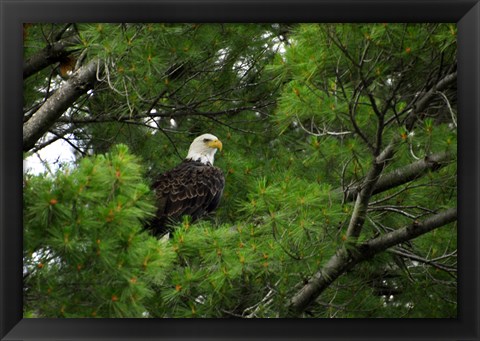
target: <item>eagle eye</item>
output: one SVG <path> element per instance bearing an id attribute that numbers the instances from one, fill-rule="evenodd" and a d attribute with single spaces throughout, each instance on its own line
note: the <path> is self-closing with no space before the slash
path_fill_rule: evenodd
<path id="1" fill-rule="evenodd" d="M 203 141 L 204 142 L 206 143 L 211 141 L 212 140 L 208 138 L 204 138 Z"/>

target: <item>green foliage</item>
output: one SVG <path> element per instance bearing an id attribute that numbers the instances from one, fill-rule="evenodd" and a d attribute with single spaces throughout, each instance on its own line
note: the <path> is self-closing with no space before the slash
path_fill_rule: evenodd
<path id="1" fill-rule="evenodd" d="M 172 265 L 173 253 L 172 248 L 150 236 L 143 230 L 142 224 L 154 211 L 148 185 L 143 181 L 140 165 L 124 145 L 120 145 L 108 155 L 82 159 L 77 167 L 58 172 L 52 177 L 46 174 L 38 176 L 26 176 L 24 184 L 24 232 L 25 270 L 28 274 L 26 297 L 33 295 L 34 301 L 32 306 L 28 305 L 24 308 L 38 316 L 72 317 L 91 316 L 105 317 L 110 316 L 124 317 L 129 316 L 141 317 L 145 310 L 145 301 L 153 295 L 151 284 L 161 284 L 165 279 L 165 274 Z"/>
<path id="2" fill-rule="evenodd" d="M 83 51 L 87 59 L 100 58 L 107 69 L 92 93 L 64 114 L 79 149 L 95 155 L 81 158 L 77 165 L 49 174 L 24 176 L 24 228 L 25 316 L 44 317 L 286 317 L 288 302 L 311 277 L 341 249 L 353 250 L 357 243 L 367 241 L 456 205 L 456 98 L 454 85 L 438 91 L 410 128 L 406 123 L 419 98 L 443 78 L 456 70 L 456 26 L 451 24 L 303 24 L 293 25 L 211 24 L 78 24 L 77 58 Z M 456 228 L 452 223 L 373 257 L 341 274 L 308 308 L 303 317 L 456 317 Z M 208 131 L 223 140 L 223 151 L 216 154 L 215 165 L 225 171 L 226 185 L 221 203 L 215 214 L 192 224 L 186 217 L 169 237 L 158 240 L 142 228 L 154 211 L 153 193 L 149 187 L 157 175 L 176 165 L 185 156 L 192 138 Z M 346 197 L 347 190 L 359 189 L 378 154 L 394 139 L 399 140 L 381 175 L 399 172 L 406 166 L 445 151 L 450 157 L 410 181 L 371 196 L 359 239 L 347 237 L 347 227 L 355 212 L 355 201 Z M 25 82 L 25 107 L 41 101 L 48 73 L 46 69 Z M 26 38 L 25 55 L 30 56 L 42 46 L 34 41 L 48 30 L 55 31 L 59 26 L 34 25 Z M 65 130 L 65 120 L 53 128 Z"/>

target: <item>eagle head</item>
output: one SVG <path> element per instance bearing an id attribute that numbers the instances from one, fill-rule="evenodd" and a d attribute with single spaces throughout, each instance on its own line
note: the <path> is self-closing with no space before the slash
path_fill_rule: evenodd
<path id="1" fill-rule="evenodd" d="M 213 165 L 214 161 L 214 156 L 217 150 L 217 149 L 222 150 L 222 142 L 215 136 L 211 134 L 203 134 L 194 139 L 190 146 L 188 153 L 186 158 L 194 161 L 198 161 L 203 163 Z"/>

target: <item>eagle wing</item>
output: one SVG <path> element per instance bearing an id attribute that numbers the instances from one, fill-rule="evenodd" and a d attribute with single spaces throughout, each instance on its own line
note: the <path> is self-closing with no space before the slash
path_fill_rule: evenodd
<path id="1" fill-rule="evenodd" d="M 154 183 L 157 201 L 157 211 L 156 218 L 152 225 L 155 230 L 165 230 L 165 224 L 171 221 L 178 220 L 181 216 L 188 215 L 194 220 L 209 212 L 213 211 L 218 205 L 222 196 L 225 183 L 223 172 L 218 168 L 193 161 L 184 161 L 178 166 L 160 176 L 158 180 Z"/>

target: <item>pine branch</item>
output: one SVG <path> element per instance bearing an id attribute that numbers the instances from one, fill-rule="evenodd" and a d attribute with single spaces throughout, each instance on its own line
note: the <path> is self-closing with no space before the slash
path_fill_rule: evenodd
<path id="1" fill-rule="evenodd" d="M 430 265 L 438 269 L 442 270 L 446 272 L 450 275 L 453 276 L 449 273 L 453 272 L 457 272 L 457 268 L 453 267 L 443 264 L 433 261 L 435 260 L 427 259 L 409 251 L 397 248 L 393 248 L 387 251 L 389 252 L 399 256 L 413 260 L 419 262 Z"/>
<path id="2" fill-rule="evenodd" d="M 436 171 L 442 168 L 448 164 L 453 160 L 453 155 L 447 152 L 442 152 L 430 155 L 422 159 L 405 166 L 397 169 L 380 177 L 374 187 L 372 193 L 374 195 L 388 190 L 412 181 L 421 177 L 430 171 Z M 344 201 L 352 201 L 355 199 L 359 192 L 357 188 L 352 188 L 345 191 Z"/>
<path id="3" fill-rule="evenodd" d="M 273 104 L 273 102 L 269 102 L 264 104 L 231 108 L 219 111 L 200 111 L 190 108 L 173 108 L 169 111 L 164 113 L 161 112 L 151 113 L 146 112 L 141 114 L 122 117 L 118 117 L 107 115 L 92 117 L 79 117 L 59 118 L 56 122 L 66 123 L 83 124 L 113 122 L 129 122 L 129 121 L 147 118 L 176 118 L 197 116 L 201 116 L 210 118 L 218 116 L 232 116 L 243 111 L 255 111 Z"/>
<path id="4" fill-rule="evenodd" d="M 452 84 L 457 81 L 457 72 L 453 72 L 442 79 L 436 84 L 417 101 L 413 109 L 410 114 L 406 117 L 405 121 L 405 125 L 408 130 L 412 129 L 418 117 L 418 115 L 426 109 L 430 103 L 432 99 L 437 93 L 437 92 L 445 89 Z"/>
<path id="5" fill-rule="evenodd" d="M 392 157 L 394 152 L 395 140 L 393 140 L 382 152 L 378 157 L 376 157 L 371 168 L 363 182 L 362 188 L 358 194 L 350 222 L 347 231 L 347 237 L 357 238 L 359 236 L 365 220 L 369 201 L 373 193 L 374 188 L 385 165 L 388 160 Z"/>
<path id="6" fill-rule="evenodd" d="M 429 217 L 422 222 L 416 222 L 399 229 L 376 238 L 347 250 L 346 248 L 339 249 L 335 255 L 327 262 L 325 266 L 316 273 L 293 297 L 289 302 L 289 316 L 297 316 L 302 312 L 332 283 L 345 272 L 361 262 L 371 258 L 377 254 L 384 251 L 393 246 L 413 239 L 417 237 L 454 221 L 457 219 L 457 208 L 451 208 Z"/>
<path id="7" fill-rule="evenodd" d="M 23 68 L 23 80 L 38 72 L 48 66 L 62 60 L 73 52 L 75 50 L 67 49 L 77 42 L 78 38 L 76 37 L 72 37 L 67 39 L 61 40 L 49 45 L 25 61 Z"/>
<path id="8" fill-rule="evenodd" d="M 97 78 L 97 74 L 102 64 L 96 59 L 82 67 L 51 96 L 45 102 L 24 125 L 23 130 L 23 150 L 27 151 L 34 147 L 35 143 L 46 133 L 55 121 L 82 95 L 92 88 Z"/>

